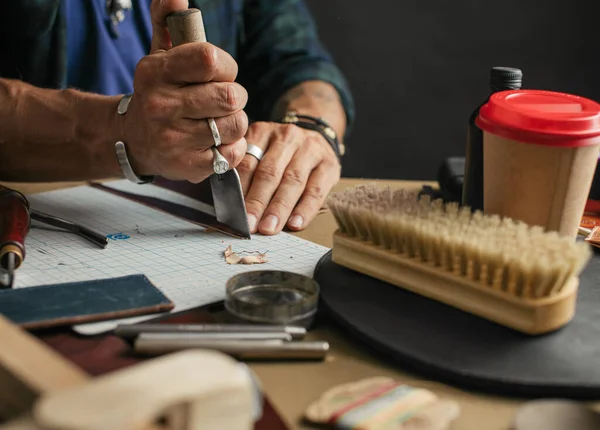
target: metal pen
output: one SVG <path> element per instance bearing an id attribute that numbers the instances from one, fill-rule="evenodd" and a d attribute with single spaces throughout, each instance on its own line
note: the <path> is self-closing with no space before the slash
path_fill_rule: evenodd
<path id="1" fill-rule="evenodd" d="M 216 350 L 243 360 L 322 360 L 326 357 L 329 349 L 329 344 L 323 341 L 307 342 L 286 342 L 279 340 L 223 340 L 217 341 L 174 338 L 170 339 L 166 337 L 157 338 L 155 334 L 142 334 L 134 341 L 134 349 L 136 353 L 146 355 L 158 355 L 170 353 L 186 349 L 195 348 Z"/>
<path id="2" fill-rule="evenodd" d="M 144 333 L 234 333 L 238 334 L 243 333 L 283 333 L 288 334 L 294 339 L 302 339 L 306 334 L 306 330 L 304 327 L 279 325 L 239 324 L 171 324 L 146 323 L 138 324 L 121 324 L 116 327 L 115 334 L 120 337 L 127 338 L 132 338 Z"/>
<path id="3" fill-rule="evenodd" d="M 266 340 L 285 341 L 287 342 L 292 341 L 292 337 L 288 333 L 280 332 L 266 332 L 262 333 L 244 332 L 225 332 L 221 333 L 215 332 L 193 332 L 189 333 L 183 332 L 178 333 L 141 333 L 140 336 L 145 334 L 152 335 L 152 339 L 159 341 L 160 340 L 175 340 L 195 342 L 196 341 L 241 341 Z"/>

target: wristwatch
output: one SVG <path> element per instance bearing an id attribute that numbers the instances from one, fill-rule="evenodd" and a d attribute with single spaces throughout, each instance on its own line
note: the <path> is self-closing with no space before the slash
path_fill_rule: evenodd
<path id="1" fill-rule="evenodd" d="M 126 179 L 137 184 L 146 184 L 154 181 L 154 176 L 149 175 L 147 176 L 138 176 L 134 171 L 129 161 L 125 143 L 122 141 L 117 141 L 115 145 L 116 154 L 118 163 Z M 120 115 L 125 115 L 126 113 L 133 94 L 126 94 L 121 99 L 118 106 L 117 113 Z"/>

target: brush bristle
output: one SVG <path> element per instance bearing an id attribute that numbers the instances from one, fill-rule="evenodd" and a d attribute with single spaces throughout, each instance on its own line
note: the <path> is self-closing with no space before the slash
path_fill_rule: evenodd
<path id="1" fill-rule="evenodd" d="M 370 184 L 347 189 L 330 195 L 327 202 L 341 233 L 465 278 L 490 288 L 517 296 L 531 298 L 547 297 L 559 293 L 571 278 L 579 275 L 593 254 L 588 244 L 564 237 L 555 232 L 547 232 L 543 228 L 507 218 L 472 211 L 455 203 L 444 203 L 412 190 L 383 188 Z"/>

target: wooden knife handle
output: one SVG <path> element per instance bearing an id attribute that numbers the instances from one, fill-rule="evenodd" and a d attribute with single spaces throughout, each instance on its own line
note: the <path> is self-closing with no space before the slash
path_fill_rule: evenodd
<path id="1" fill-rule="evenodd" d="M 201 11 L 195 8 L 191 8 L 189 9 L 175 12 L 167 16 L 166 20 L 173 46 L 177 46 L 185 43 L 198 42 L 207 42 Z"/>

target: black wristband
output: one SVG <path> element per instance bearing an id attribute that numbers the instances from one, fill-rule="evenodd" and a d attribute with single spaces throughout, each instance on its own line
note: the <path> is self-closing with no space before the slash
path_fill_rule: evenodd
<path id="1" fill-rule="evenodd" d="M 298 114 L 295 112 L 288 112 L 282 119 L 277 122 L 285 124 L 293 124 L 304 129 L 307 129 L 315 131 L 322 135 L 333 149 L 337 157 L 340 162 L 345 153 L 345 146 L 339 142 L 336 132 L 322 119 L 306 115 Z M 300 119 L 309 120 L 307 121 L 300 121 Z"/>

